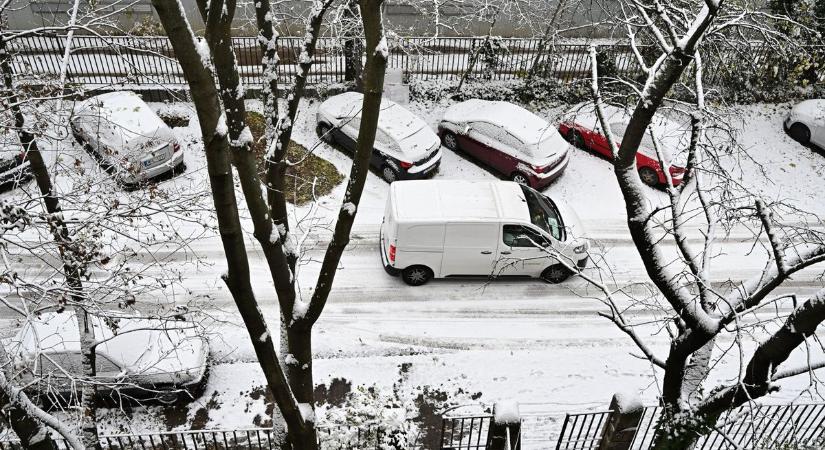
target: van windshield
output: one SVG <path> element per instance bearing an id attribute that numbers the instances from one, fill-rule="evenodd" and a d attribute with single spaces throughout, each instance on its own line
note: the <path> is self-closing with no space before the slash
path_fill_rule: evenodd
<path id="1" fill-rule="evenodd" d="M 558 241 L 564 241 L 563 224 L 557 208 L 550 199 L 546 197 L 526 186 L 520 185 L 524 194 L 530 216 L 531 223 L 545 231 Z"/>

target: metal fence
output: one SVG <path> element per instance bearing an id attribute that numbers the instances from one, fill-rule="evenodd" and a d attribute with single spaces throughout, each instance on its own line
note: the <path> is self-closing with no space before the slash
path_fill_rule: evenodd
<path id="1" fill-rule="evenodd" d="M 462 76 L 474 60 L 472 75 L 492 80 L 507 80 L 524 77 L 533 67 L 543 75 L 569 81 L 587 75 L 590 69 L 589 44 L 550 44 L 539 39 L 511 38 L 495 39 L 496 46 L 485 45 L 485 37 L 464 37 L 444 38 L 400 37 L 391 42 L 388 67 L 401 69 L 409 78 L 426 80 L 433 79 L 455 80 Z M 67 80 L 88 86 L 104 86 L 119 85 L 181 87 L 185 86 L 182 70 L 176 59 L 170 41 L 165 36 L 74 36 L 67 66 Z M 13 67 L 18 74 L 29 74 L 34 77 L 57 76 L 61 71 L 65 49 L 65 36 L 33 35 L 10 41 L 10 50 L 14 54 Z M 309 83 L 344 81 L 345 63 L 342 40 L 333 38 L 319 38 L 313 67 L 308 78 Z M 262 51 L 256 37 L 233 37 L 233 45 L 240 69 L 242 82 L 250 87 L 262 83 Z M 279 82 L 289 83 L 296 70 L 303 38 L 282 36 L 279 40 Z M 607 47 L 618 71 L 624 73 L 640 71 L 628 47 L 620 45 Z"/>
<path id="2" fill-rule="evenodd" d="M 721 417 L 715 430 L 698 440 L 695 450 L 760 449 L 791 448 L 821 448 L 825 443 L 825 404 L 814 404 L 782 405 L 753 405 L 740 408 L 730 412 Z M 594 450 L 599 448 L 606 424 L 612 412 L 607 411 L 567 414 L 556 446 L 556 450 Z M 639 425 L 630 448 L 634 450 L 646 450 L 650 448 L 654 438 L 661 409 L 657 407 L 646 407 L 643 413 Z"/>
<path id="3" fill-rule="evenodd" d="M 492 416 L 469 416 L 465 417 L 446 417 L 442 419 L 442 425 L 440 450 L 474 450 L 485 449 L 487 444 L 487 439 L 492 418 Z"/>
<path id="4" fill-rule="evenodd" d="M 101 448 L 108 450 L 221 450 L 230 449 L 275 450 L 279 448 L 274 438 L 272 428 L 255 428 L 253 429 L 225 430 L 202 430 L 166 432 L 139 434 L 100 435 Z M 374 427 L 363 428 L 347 427 L 341 427 L 333 429 L 318 429 L 319 440 L 322 450 L 338 450 L 383 449 L 387 441 L 381 429 Z M 0 450 L 18 450 L 23 449 L 19 442 L 0 439 Z M 60 450 L 70 450 L 69 444 L 64 440 L 59 439 L 56 444 Z"/>

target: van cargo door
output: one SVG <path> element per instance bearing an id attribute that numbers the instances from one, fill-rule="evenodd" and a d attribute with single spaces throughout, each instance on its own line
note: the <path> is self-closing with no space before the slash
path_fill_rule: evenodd
<path id="1" fill-rule="evenodd" d="M 444 254 L 442 262 L 442 276 L 459 275 L 493 275 L 494 264 L 497 257 L 497 249 L 499 238 L 499 223 L 447 223 L 444 244 Z"/>

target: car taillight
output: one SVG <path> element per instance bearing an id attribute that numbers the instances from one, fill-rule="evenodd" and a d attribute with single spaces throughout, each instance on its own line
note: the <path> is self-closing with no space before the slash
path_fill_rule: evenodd
<path id="1" fill-rule="evenodd" d="M 405 169 L 408 169 L 413 166 L 413 163 L 407 162 L 405 162 L 401 161 L 400 164 L 401 167 Z"/>
<path id="2" fill-rule="evenodd" d="M 389 259 L 390 263 L 394 263 L 395 262 L 396 254 L 396 246 L 391 244 L 389 248 Z"/>
<path id="3" fill-rule="evenodd" d="M 532 169 L 537 173 L 542 173 L 547 170 L 547 168 L 550 166 L 532 166 Z"/>
<path id="4" fill-rule="evenodd" d="M 176 152 L 178 152 L 180 149 L 180 145 L 177 143 L 173 143 L 173 153 Z"/>

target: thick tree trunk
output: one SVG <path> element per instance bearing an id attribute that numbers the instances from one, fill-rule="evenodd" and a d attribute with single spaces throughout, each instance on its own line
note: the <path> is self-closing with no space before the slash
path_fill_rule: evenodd
<path id="1" fill-rule="evenodd" d="M 221 105 L 208 61 L 202 58 L 203 48 L 198 48 L 197 39 L 192 33 L 180 3 L 161 0 L 153 0 L 153 4 L 168 35 L 187 79 L 199 119 L 207 160 L 207 168 L 228 270 L 224 278 L 246 327 L 258 360 L 277 405 L 289 426 L 290 430 L 300 430 L 304 428 L 304 422 L 296 401 L 290 390 L 273 344 L 273 339 L 259 308 L 251 286 L 249 265 L 238 212 L 231 166 L 230 142 L 227 135 L 220 130 L 224 128 Z M 211 2 L 210 11 L 221 14 L 222 2 Z"/>
<path id="2" fill-rule="evenodd" d="M 348 0 L 347 8 L 344 11 L 345 18 L 349 20 L 350 24 L 347 29 L 348 31 L 344 43 L 345 71 L 345 81 L 355 82 L 355 91 L 363 91 L 363 84 L 362 80 L 363 70 L 363 60 L 362 62 L 363 48 L 360 33 L 356 32 L 361 28 L 355 24 L 359 24 L 358 17 L 359 13 L 357 0 Z"/>
<path id="3" fill-rule="evenodd" d="M 13 115 L 19 138 L 42 196 L 45 208 L 50 218 L 49 225 L 63 262 L 63 270 L 69 292 L 69 296 L 76 309 L 78 323 L 88 324 L 88 318 L 82 306 L 85 299 L 81 277 L 82 268 L 77 265 L 83 263 L 74 250 L 74 246 L 62 213 L 58 196 L 55 192 L 47 166 L 46 166 L 34 135 L 29 132 L 15 92 L 10 57 L 5 39 L 0 38 L 0 69 L 3 73 L 4 88 L 9 92 L 6 97 L 9 109 Z M 80 428 L 82 441 L 87 448 L 99 448 L 100 444 L 96 424 L 96 384 L 91 382 L 95 375 L 94 358 L 94 330 L 90 325 L 79 327 L 82 358 L 83 377 L 90 381 L 81 383 L 81 394 L 80 398 L 81 416 Z"/>

